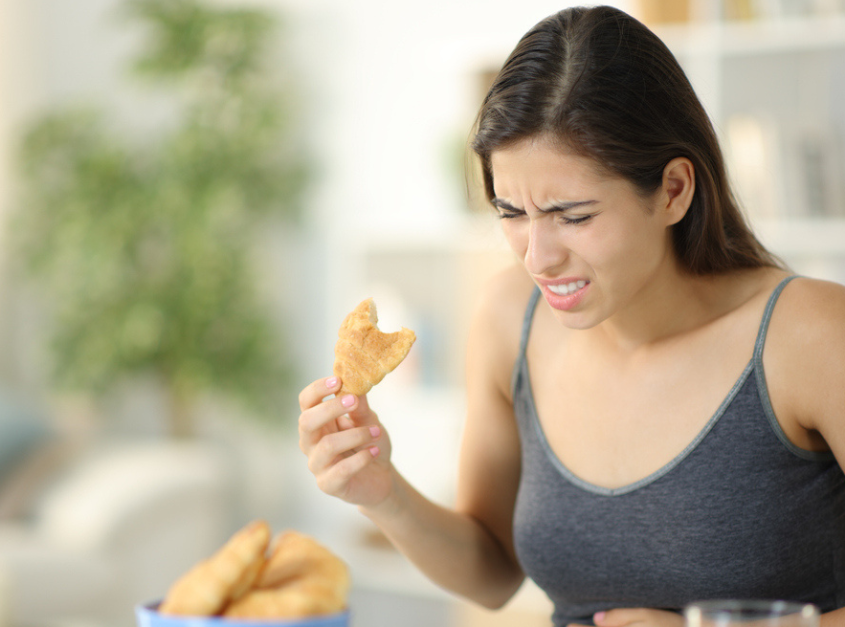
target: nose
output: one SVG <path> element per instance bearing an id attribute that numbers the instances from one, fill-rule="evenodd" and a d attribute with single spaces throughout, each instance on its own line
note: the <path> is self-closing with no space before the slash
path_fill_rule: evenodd
<path id="1" fill-rule="evenodd" d="M 533 275 L 538 276 L 545 274 L 554 274 L 553 270 L 565 263 L 569 255 L 569 251 L 565 243 L 558 237 L 550 221 L 541 218 L 531 220 L 528 231 L 528 240 L 524 258 L 524 264 L 527 271 Z"/>

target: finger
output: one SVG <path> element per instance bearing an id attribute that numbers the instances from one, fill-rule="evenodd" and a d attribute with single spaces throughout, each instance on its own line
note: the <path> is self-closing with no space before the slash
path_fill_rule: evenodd
<path id="1" fill-rule="evenodd" d="M 378 416 L 369 408 L 366 395 L 357 396 L 350 394 L 345 394 L 338 399 L 349 419 L 350 420 L 342 419 L 342 428 L 347 428 L 354 426 L 379 425 Z M 327 401 L 328 404 L 334 401 Z"/>
<path id="2" fill-rule="evenodd" d="M 631 625 L 636 625 L 644 627 L 682 627 L 684 622 L 683 616 L 675 611 L 662 610 L 650 608 L 621 608 L 607 611 L 596 623 L 600 627 L 619 627 Z"/>
<path id="3" fill-rule="evenodd" d="M 312 408 L 304 411 L 300 416 L 299 424 L 301 430 L 308 432 L 313 432 L 325 426 L 330 422 L 338 419 L 356 406 L 357 402 L 355 397 L 351 395 L 347 395 L 340 398 L 335 398 L 327 400 Z"/>
<path id="4" fill-rule="evenodd" d="M 334 422 L 341 418 L 355 402 L 355 398 L 350 395 L 325 401 L 316 406 L 304 411 L 299 418 L 300 448 L 307 454 L 325 433 L 324 429 L 328 428 L 332 431 L 337 431 L 338 425 Z"/>
<path id="5" fill-rule="evenodd" d="M 596 625 L 600 627 L 622 627 L 637 622 L 643 621 L 644 610 L 636 608 L 620 608 L 596 613 L 593 618 Z"/>
<path id="6" fill-rule="evenodd" d="M 349 416 L 348 414 L 345 414 L 339 418 L 338 417 L 337 424 L 339 429 L 342 430 L 348 429 L 356 427 L 356 425 Z"/>
<path id="7" fill-rule="evenodd" d="M 359 426 L 380 425 L 378 416 L 369 406 L 366 394 L 360 396 L 354 397 L 355 401 L 348 407 L 348 412 L 351 419 Z"/>
<path id="8" fill-rule="evenodd" d="M 363 447 L 374 446 L 381 435 L 381 430 L 375 426 L 369 426 L 346 430 L 331 434 L 322 438 L 313 449 L 309 459 L 309 468 L 313 474 L 319 474 L 336 461 L 358 451 Z"/>
<path id="9" fill-rule="evenodd" d="M 340 495 L 344 493 L 349 483 L 350 479 L 372 463 L 378 454 L 378 447 L 373 446 L 359 451 L 335 464 L 319 475 L 317 479 L 318 487 L 328 494 Z"/>
<path id="10" fill-rule="evenodd" d="M 317 405 L 323 401 L 326 397 L 339 391 L 341 383 L 338 377 L 333 376 L 326 378 L 318 379 L 307 386 L 300 392 L 299 397 L 300 410 L 304 411 Z"/>

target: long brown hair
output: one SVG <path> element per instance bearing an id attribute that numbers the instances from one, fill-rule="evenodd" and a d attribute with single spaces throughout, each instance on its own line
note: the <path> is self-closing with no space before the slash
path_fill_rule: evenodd
<path id="1" fill-rule="evenodd" d="M 755 237 L 744 219 L 729 185 L 722 153 L 710 120 L 677 60 L 663 42 L 639 21 L 613 7 L 577 8 L 563 10 L 541 21 L 522 38 L 495 79 L 479 111 L 472 147 L 480 159 L 486 195 L 490 201 L 494 195 L 490 159 L 492 152 L 526 138 L 546 136 L 565 149 L 592 159 L 604 170 L 630 180 L 644 197 L 654 193 L 661 184 L 664 168 L 672 158 L 687 157 L 694 165 L 696 180 L 695 196 L 685 217 L 673 227 L 673 245 L 680 263 L 693 274 L 713 274 L 737 269 L 782 265 Z"/>

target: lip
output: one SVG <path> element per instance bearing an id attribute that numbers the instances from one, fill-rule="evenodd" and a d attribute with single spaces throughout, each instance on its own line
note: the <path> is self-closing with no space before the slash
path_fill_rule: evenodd
<path id="1" fill-rule="evenodd" d="M 548 303 L 553 309 L 567 311 L 577 307 L 581 302 L 590 288 L 591 283 L 588 279 L 575 277 L 567 277 L 553 280 L 547 280 L 535 279 Z M 564 296 L 557 294 L 550 290 L 550 286 L 561 285 L 579 281 L 580 280 L 586 281 L 586 285 L 572 293 Z"/>

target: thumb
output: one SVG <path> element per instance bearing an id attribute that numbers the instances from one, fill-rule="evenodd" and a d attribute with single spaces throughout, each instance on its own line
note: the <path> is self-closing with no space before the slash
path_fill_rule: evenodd
<path id="1" fill-rule="evenodd" d="M 596 613 L 593 618 L 595 624 L 599 627 L 621 627 L 641 620 L 641 615 L 637 609 L 614 609 Z"/>

